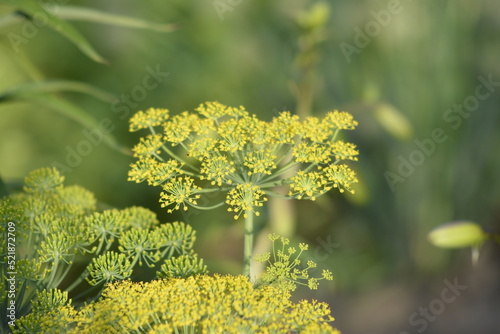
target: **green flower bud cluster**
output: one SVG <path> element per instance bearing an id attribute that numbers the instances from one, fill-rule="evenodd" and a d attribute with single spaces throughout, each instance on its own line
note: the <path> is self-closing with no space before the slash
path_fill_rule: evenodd
<path id="1" fill-rule="evenodd" d="M 290 242 L 289 238 L 281 237 L 275 234 L 271 234 L 268 236 L 272 243 L 272 252 L 266 252 L 254 258 L 257 262 L 266 263 L 266 268 L 258 284 L 275 284 L 291 291 L 295 290 L 297 285 L 304 285 L 313 290 L 318 288 L 318 281 L 324 279 L 331 281 L 333 277 L 332 273 L 328 270 L 323 270 L 321 278 L 310 277 L 309 269 L 316 268 L 317 264 L 313 260 L 308 260 L 304 267 L 300 258 L 304 251 L 308 251 L 308 245 L 303 243 L 299 243 L 299 252 L 297 253 L 296 247 L 288 246 Z M 281 242 L 281 247 L 276 246 L 277 239 Z"/>
<path id="2" fill-rule="evenodd" d="M 51 290 L 57 288 L 75 295 L 77 291 L 84 291 L 83 297 L 96 294 L 96 289 L 91 289 L 88 285 L 102 287 L 102 283 L 130 278 L 138 266 L 157 267 L 158 276 L 176 277 L 179 272 L 183 278 L 190 273 L 194 274 L 206 272 L 206 268 L 196 256 L 192 248 L 195 240 L 195 231 L 189 226 L 179 222 L 160 224 L 155 214 L 146 208 L 132 207 L 121 210 L 115 209 L 96 211 L 97 201 L 91 192 L 79 186 L 63 186 L 64 177 L 54 168 L 44 168 L 30 172 L 24 183 L 24 191 L 0 199 L 0 256 L 1 276 L 0 307 L 7 310 L 7 287 L 11 272 L 15 272 L 15 301 L 18 317 L 28 313 L 31 308 L 36 309 L 32 303 L 37 291 Z M 0 333 L 7 330 L 2 321 Z M 180 260 L 175 262 L 177 256 Z"/>

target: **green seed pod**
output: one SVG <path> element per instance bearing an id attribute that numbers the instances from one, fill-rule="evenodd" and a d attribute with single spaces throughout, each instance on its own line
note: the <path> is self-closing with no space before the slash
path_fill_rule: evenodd
<path id="1" fill-rule="evenodd" d="M 429 241 L 435 246 L 443 248 L 458 248 L 478 246 L 488 238 L 486 234 L 479 225 L 473 222 L 465 221 L 459 221 L 441 225 L 432 230 L 428 235 Z"/>

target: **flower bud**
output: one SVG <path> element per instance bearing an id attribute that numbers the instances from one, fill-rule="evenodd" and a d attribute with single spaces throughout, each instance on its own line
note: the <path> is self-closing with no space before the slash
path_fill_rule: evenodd
<path id="1" fill-rule="evenodd" d="M 330 16 L 330 10 L 329 5 L 325 2 L 321 1 L 313 5 L 309 11 L 303 13 L 299 18 L 299 22 L 304 28 L 309 29 L 313 29 L 324 26 L 327 22 Z"/>
<path id="2" fill-rule="evenodd" d="M 429 241 L 435 246 L 443 248 L 457 248 L 477 246 L 486 240 L 487 236 L 486 234 L 479 225 L 473 222 L 465 221 L 459 221 L 441 225 L 432 230 L 428 235 Z"/>

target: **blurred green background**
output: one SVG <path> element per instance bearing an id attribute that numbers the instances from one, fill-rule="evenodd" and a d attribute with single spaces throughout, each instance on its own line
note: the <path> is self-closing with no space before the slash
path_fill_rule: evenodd
<path id="1" fill-rule="evenodd" d="M 111 119 L 112 135 L 122 147 L 133 147 L 140 134 L 129 134 L 127 120 L 135 111 L 153 107 L 164 107 L 175 113 L 193 109 L 202 102 L 216 100 L 227 105 L 242 106 L 268 120 L 283 110 L 319 116 L 332 109 L 350 111 L 361 125 L 345 137 L 360 148 L 360 161 L 353 166 L 361 178 L 356 195 L 346 197 L 332 192 L 316 202 L 298 202 L 284 209 L 297 211 L 297 223 L 292 229 L 295 241 L 309 241 L 319 266 L 331 268 L 337 280 L 315 292 L 299 291 L 306 297 L 329 301 L 337 319 L 335 325 L 345 333 L 421 333 L 496 333 L 499 310 L 499 246 L 486 244 L 477 267 L 471 267 L 469 250 L 447 251 L 430 246 L 425 236 L 433 227 L 448 221 L 467 219 L 480 223 L 486 230 L 500 231 L 500 2 L 492 0 L 348 1 L 279 0 L 205 1 L 55 1 L 45 1 L 56 6 L 67 4 L 138 18 L 153 23 L 173 23 L 178 27 L 173 33 L 74 21 L 70 21 L 109 64 L 96 63 L 58 33 L 42 25 L 29 31 L 25 21 L 12 25 L 0 20 L 0 95 L 22 84 L 55 80 L 75 80 L 101 89 L 115 96 L 103 102 L 86 93 L 70 92 L 45 93 L 74 105 L 96 121 Z M 65 173 L 67 184 L 79 184 L 94 192 L 104 204 L 121 208 L 138 204 L 157 211 L 163 221 L 185 220 L 198 230 L 197 251 L 207 260 L 210 271 L 240 273 L 242 250 L 242 226 L 221 208 L 211 212 L 169 215 L 158 206 L 159 189 L 127 182 L 127 170 L 133 158 L 103 143 L 93 145 L 74 167 L 68 166 L 68 155 L 86 140 L 84 124 L 38 101 L 0 97 L 0 175 L 9 188 L 13 190 L 30 170 L 59 163 L 70 167 Z M 411 315 L 440 296 L 445 281 L 457 278 L 469 288 L 434 319 L 417 325 Z M 162 71 L 157 87 L 144 90 L 144 78 L 152 71 Z M 13 7 L 0 4 L 0 13 L 7 15 Z M 440 143 L 432 139 L 436 129 L 441 129 Z M 468 109 L 461 114 L 455 111 L 463 103 Z M 269 219 L 269 213 L 260 218 L 262 223 Z"/>

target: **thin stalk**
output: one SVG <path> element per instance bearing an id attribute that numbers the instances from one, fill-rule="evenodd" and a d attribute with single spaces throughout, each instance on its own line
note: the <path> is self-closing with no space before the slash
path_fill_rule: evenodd
<path id="1" fill-rule="evenodd" d="M 85 269 L 80 275 L 77 279 L 74 280 L 70 286 L 65 289 L 65 291 L 70 292 L 75 288 L 81 283 L 85 280 L 86 277 L 88 277 L 89 273 L 87 269 Z"/>
<path id="2" fill-rule="evenodd" d="M 476 246 L 472 247 L 472 252 L 471 256 L 472 266 L 475 267 L 477 266 L 479 260 L 480 252 L 480 246 Z"/>
<path id="3" fill-rule="evenodd" d="M 339 132 L 339 129 L 337 128 L 332 136 L 331 140 L 329 141 L 334 142 Z"/>
<path id="4" fill-rule="evenodd" d="M 290 199 L 293 198 L 287 195 L 279 194 L 279 193 L 267 190 L 265 191 L 266 195 L 274 196 L 272 197 L 283 199 Z"/>
<path id="5" fill-rule="evenodd" d="M 194 177 L 198 177 L 199 179 L 200 175 L 201 174 L 189 172 L 185 170 L 184 170 L 181 168 L 174 168 L 181 173 L 183 173 L 190 176 Z"/>
<path id="6" fill-rule="evenodd" d="M 280 179 L 280 180 L 272 182 L 260 183 L 257 184 L 262 188 L 273 188 L 273 187 L 285 185 L 290 183 L 288 180 L 284 179 Z"/>
<path id="7" fill-rule="evenodd" d="M 51 272 L 46 284 L 46 285 L 49 289 L 54 287 L 52 285 L 52 284 L 55 278 L 57 272 L 59 268 L 59 260 L 56 256 L 53 263 Z"/>
<path id="8" fill-rule="evenodd" d="M 205 193 L 218 192 L 222 192 L 227 191 L 233 188 L 234 187 L 221 187 L 217 188 L 204 188 L 197 191 L 197 193 Z"/>
<path id="9" fill-rule="evenodd" d="M 59 279 L 56 283 L 55 281 L 54 287 L 58 287 L 64 279 L 69 272 L 72 267 L 72 264 L 74 260 L 75 256 L 74 255 L 72 259 L 66 267 L 64 271 L 59 275 Z"/>
<path id="10" fill-rule="evenodd" d="M 244 263 L 243 274 L 248 277 L 252 278 L 251 266 L 253 250 L 253 226 L 254 228 L 253 215 L 254 215 L 252 210 L 246 210 L 245 213 L 244 237 Z"/>
<path id="11" fill-rule="evenodd" d="M 83 297 L 87 295 L 98 288 L 103 288 L 99 286 L 100 284 L 96 285 L 86 289 L 76 296 L 71 299 L 76 300 L 78 300 Z M 90 302 L 97 299 L 100 295 L 100 293 L 98 293 L 98 295 L 96 297 L 86 300 L 86 302 Z M 68 291 L 67 289 L 66 291 Z"/>
<path id="12" fill-rule="evenodd" d="M 194 204 L 190 203 L 188 204 L 192 207 L 201 210 L 209 210 L 217 208 L 225 204 L 225 202 L 220 202 L 220 203 L 210 206 L 206 207 L 194 205 Z"/>
<path id="13" fill-rule="evenodd" d="M 301 164 L 300 163 L 293 161 L 291 161 L 277 171 L 272 174 L 272 175 L 268 177 L 263 179 L 263 182 L 267 182 L 266 183 L 280 176 L 288 170 L 293 167 L 294 167 Z"/>
<path id="14" fill-rule="evenodd" d="M 317 163 L 313 163 L 307 167 L 304 171 L 306 173 L 308 172 L 313 168 L 319 164 Z"/>
<path id="15" fill-rule="evenodd" d="M 165 153 L 166 152 L 169 155 L 176 160 L 181 162 L 185 165 L 192 169 L 193 171 L 198 172 L 198 169 L 178 156 L 169 149 L 165 146 L 167 145 L 162 145 L 161 147 Z"/>

